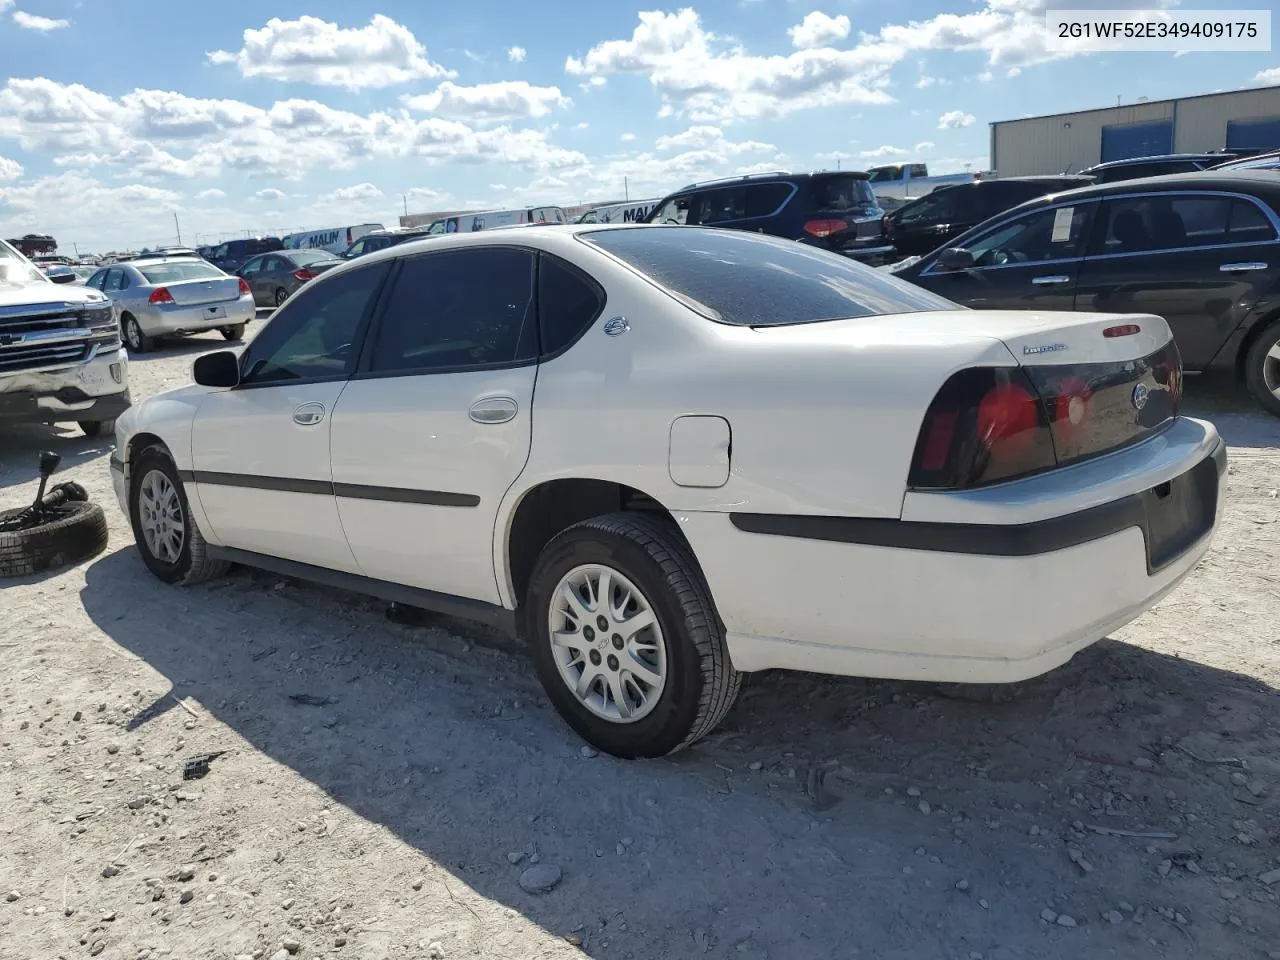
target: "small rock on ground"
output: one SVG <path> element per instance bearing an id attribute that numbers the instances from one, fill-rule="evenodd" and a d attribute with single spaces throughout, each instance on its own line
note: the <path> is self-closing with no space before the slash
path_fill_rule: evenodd
<path id="1" fill-rule="evenodd" d="M 1057 921 L 1058 917 L 1057 913 L 1051 909 L 1045 907 L 1040 914 L 1040 918 L 1048 923 L 1054 923 Z"/>
<path id="2" fill-rule="evenodd" d="M 1057 925 L 1070 928 L 1078 926 L 1076 920 L 1068 915 L 1064 914 L 1058 916 L 1056 920 Z"/>
<path id="3" fill-rule="evenodd" d="M 563 875 L 560 868 L 552 864 L 536 864 L 525 870 L 519 878 L 519 886 L 527 893 L 536 894 L 548 892 L 556 887 L 561 881 Z"/>

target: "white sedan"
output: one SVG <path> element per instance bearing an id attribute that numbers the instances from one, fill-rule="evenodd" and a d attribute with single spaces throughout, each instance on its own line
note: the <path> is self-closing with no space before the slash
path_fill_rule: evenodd
<path id="1" fill-rule="evenodd" d="M 1190 572 L 1207 549 L 1219 516 L 1226 449 L 1212 424 L 1180 416 L 1181 364 L 1165 321 L 1155 316 L 973 311 L 829 252 L 748 232 L 667 226 L 569 226 L 469 234 L 407 243 L 336 267 L 289 299 L 244 351 L 205 354 L 194 363 L 195 384 L 144 401 L 119 418 L 113 480 L 145 564 L 166 583 L 195 583 L 237 562 L 502 626 L 525 636 L 543 686 L 567 722 L 591 744 L 621 757 L 661 756 L 707 735 L 732 706 L 742 673 L 774 668 L 933 681 L 1010 683 L 1049 671 L 1154 604 Z"/>

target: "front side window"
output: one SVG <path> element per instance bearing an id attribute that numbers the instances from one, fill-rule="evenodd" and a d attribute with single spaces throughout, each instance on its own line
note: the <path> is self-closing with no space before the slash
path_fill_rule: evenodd
<path id="1" fill-rule="evenodd" d="M 1231 198 L 1213 195 L 1154 194 L 1148 196 L 1112 199 L 1105 204 L 1106 228 L 1098 230 L 1090 252 L 1095 255 L 1145 253 L 1191 247 L 1218 245 L 1228 242 L 1227 234 L 1232 205 Z"/>
<path id="2" fill-rule="evenodd" d="M 123 288 L 123 271 L 119 268 L 113 268 L 107 272 L 104 288 L 104 292 L 117 292 Z"/>
<path id="3" fill-rule="evenodd" d="M 211 256 L 218 259 L 224 259 L 228 256 L 229 246 L 226 244 L 222 244 L 215 249 L 212 253 Z"/>
<path id="4" fill-rule="evenodd" d="M 1079 256 L 1083 239 L 1087 236 L 1094 209 L 1093 203 L 1043 209 L 1004 223 L 971 241 L 964 241 L 963 246 L 973 255 L 975 267 L 989 267 L 1067 259 Z"/>
<path id="5" fill-rule="evenodd" d="M 532 319 L 535 255 L 530 251 L 511 248 L 472 248 L 425 255 L 404 260 L 379 322 L 369 370 L 376 373 L 442 371 L 510 364 L 536 356 L 536 330 Z"/>
<path id="6" fill-rule="evenodd" d="M 44 278 L 43 274 L 14 249 L 0 240 L 0 285 L 7 284 L 14 285 L 35 282 Z"/>
<path id="7" fill-rule="evenodd" d="M 689 222 L 689 214 L 692 198 L 689 196 L 673 197 L 662 205 L 653 215 L 650 222 L 657 224 L 675 224 L 684 225 Z"/>
<path id="8" fill-rule="evenodd" d="M 92 275 L 86 282 L 87 286 L 92 287 L 101 291 L 106 277 L 107 271 L 103 270 L 99 270 Z"/>
<path id="9" fill-rule="evenodd" d="M 900 165 L 890 165 L 871 168 L 868 172 L 870 183 L 880 183 L 898 181 L 903 180 L 903 167 Z"/>
<path id="10" fill-rule="evenodd" d="M 239 272 L 246 277 L 254 275 L 260 272 L 263 266 L 263 258 L 252 258 L 244 263 Z"/>
<path id="11" fill-rule="evenodd" d="M 616 256 L 690 308 L 717 322 L 748 326 L 770 326 L 937 310 L 957 310 L 963 308 L 926 290 L 829 251 L 752 232 L 716 229 L 682 231 L 636 230 L 580 233 L 580 239 Z"/>
<path id="12" fill-rule="evenodd" d="M 348 271 L 305 286 L 281 307 L 246 349 L 242 363 L 242 384 L 250 385 L 337 378 L 350 374 L 358 351 L 356 341 L 363 321 L 388 270 L 388 264 L 380 263 Z"/>

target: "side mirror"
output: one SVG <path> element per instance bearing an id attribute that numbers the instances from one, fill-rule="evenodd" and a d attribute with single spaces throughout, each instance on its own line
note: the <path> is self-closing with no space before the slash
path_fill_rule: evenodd
<path id="1" fill-rule="evenodd" d="M 239 358 L 233 351 L 224 350 L 203 355 L 197 358 L 193 365 L 193 375 L 196 383 L 203 386 L 226 388 L 235 387 L 240 381 Z"/>
<path id="2" fill-rule="evenodd" d="M 962 248 L 949 248 L 942 251 L 937 258 L 937 263 L 940 268 L 947 271 L 962 271 L 972 268 L 975 263 L 974 258 L 971 252 Z"/>

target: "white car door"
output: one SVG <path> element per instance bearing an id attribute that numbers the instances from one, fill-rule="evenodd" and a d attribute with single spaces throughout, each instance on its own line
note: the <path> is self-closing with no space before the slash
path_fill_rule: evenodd
<path id="1" fill-rule="evenodd" d="M 400 259 L 358 370 L 338 401 L 332 424 L 332 465 L 338 511 L 356 560 L 367 576 L 496 605 L 500 598 L 491 552 L 498 505 L 527 462 L 531 435 L 531 407 L 537 370 L 537 321 L 533 301 L 536 254 L 513 247 L 480 247 L 421 254 Z"/>
<path id="2" fill-rule="evenodd" d="M 360 267 L 306 287 L 281 307 L 246 349 L 241 362 L 241 384 L 204 398 L 195 416 L 192 437 L 193 483 L 215 539 L 224 546 L 351 573 L 360 572 L 344 536 L 333 494 L 329 451 L 332 413 L 355 365 L 370 312 L 389 265 L 382 263 Z"/>

